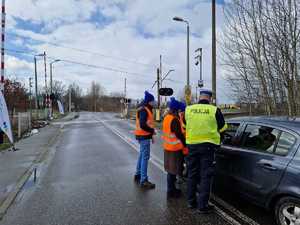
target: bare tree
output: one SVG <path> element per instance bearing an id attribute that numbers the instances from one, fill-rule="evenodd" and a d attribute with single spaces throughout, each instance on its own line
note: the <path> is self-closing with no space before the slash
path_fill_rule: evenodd
<path id="1" fill-rule="evenodd" d="M 299 0 L 234 0 L 225 7 L 226 24 L 226 28 L 223 34 L 222 47 L 223 59 L 223 63 L 227 71 L 227 77 L 235 91 L 236 97 L 250 105 L 254 103 L 265 106 L 265 112 L 268 114 L 276 114 L 281 113 L 279 109 L 283 109 L 288 108 L 287 113 L 292 116 L 298 112 L 299 108 L 299 70 L 298 59 L 300 58 L 298 45 L 300 38 L 300 27 L 298 22 L 300 6 Z"/>

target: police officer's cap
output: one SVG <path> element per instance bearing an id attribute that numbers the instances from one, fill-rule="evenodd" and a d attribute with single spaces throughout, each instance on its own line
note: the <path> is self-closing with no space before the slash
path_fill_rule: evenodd
<path id="1" fill-rule="evenodd" d="M 200 89 L 200 95 L 203 96 L 207 96 L 212 97 L 213 93 L 212 95 L 212 91 L 206 89 L 202 89 L 201 91 Z"/>

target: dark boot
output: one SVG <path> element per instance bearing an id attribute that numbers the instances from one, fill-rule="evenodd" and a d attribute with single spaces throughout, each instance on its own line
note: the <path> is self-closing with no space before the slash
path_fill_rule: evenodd
<path id="1" fill-rule="evenodd" d="M 141 188 L 148 189 L 154 189 L 155 188 L 155 184 L 148 181 L 144 181 L 144 182 L 140 184 Z"/>
<path id="2" fill-rule="evenodd" d="M 177 198 L 181 197 L 182 194 L 181 190 L 177 189 L 173 189 L 175 190 L 169 191 L 167 193 L 167 198 Z"/>
<path id="3" fill-rule="evenodd" d="M 139 175 L 134 175 L 134 182 L 136 183 L 140 183 L 140 180 L 141 176 Z"/>
<path id="4" fill-rule="evenodd" d="M 200 214 L 210 214 L 214 212 L 215 207 L 212 205 L 207 205 L 207 206 L 201 209 L 199 209 L 196 211 Z"/>

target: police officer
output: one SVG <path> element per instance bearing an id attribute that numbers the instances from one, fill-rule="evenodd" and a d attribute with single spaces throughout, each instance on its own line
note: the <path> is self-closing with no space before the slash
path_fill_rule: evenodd
<path id="1" fill-rule="evenodd" d="M 154 124 L 154 119 L 152 109 L 153 111 L 154 96 L 147 91 L 145 91 L 144 99 L 143 101 L 137 110 L 136 117 L 136 127 L 135 134 L 140 146 L 140 151 L 138 160 L 136 168 L 136 172 L 134 177 L 134 181 L 140 184 L 141 187 L 147 189 L 154 189 L 156 185 L 152 183 L 148 180 L 147 171 L 148 167 L 148 163 L 150 156 L 150 149 L 151 139 L 153 143 L 153 135 L 155 135 Z"/>
<path id="2" fill-rule="evenodd" d="M 212 92 L 208 90 L 201 90 L 199 104 L 192 105 L 187 107 L 185 112 L 186 130 L 186 142 L 188 147 L 189 153 L 187 157 L 188 169 L 188 208 L 197 208 L 198 213 L 204 214 L 213 212 L 214 207 L 208 204 L 212 179 L 214 172 L 214 156 L 216 150 L 220 144 L 220 134 L 225 130 L 227 126 L 224 120 L 223 114 L 221 112 L 216 106 L 210 105 L 212 98 Z M 197 184 L 199 184 L 199 191 L 198 200 L 196 197 Z"/>

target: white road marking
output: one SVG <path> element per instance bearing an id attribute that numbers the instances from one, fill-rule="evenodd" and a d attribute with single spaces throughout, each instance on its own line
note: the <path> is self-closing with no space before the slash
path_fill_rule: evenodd
<path id="1" fill-rule="evenodd" d="M 100 120 L 103 124 L 105 126 L 108 128 L 119 137 L 123 140 L 135 150 L 138 152 L 139 152 L 139 148 L 137 144 L 130 138 L 125 136 L 126 135 L 121 134 L 121 132 L 109 125 L 105 122 Z M 216 206 L 215 207 L 215 208 L 218 214 L 224 219 L 231 224 L 236 225 L 241 225 L 240 223 Z M 165 170 L 164 169 L 162 160 L 161 160 L 156 156 L 152 154 L 150 161 L 156 166 L 165 174 L 166 174 Z"/>
<path id="2" fill-rule="evenodd" d="M 212 195 L 212 199 L 214 200 L 234 214 L 240 219 L 251 225 L 260 225 L 252 219 L 247 216 L 234 207 L 218 197 L 214 195 Z"/>
<path id="3" fill-rule="evenodd" d="M 111 130 L 114 133 L 118 136 L 123 140 L 135 150 L 139 153 L 139 146 L 130 138 L 123 135 L 116 129 L 107 124 L 106 122 L 102 121 L 101 121 L 104 125 L 105 126 Z M 162 160 L 161 160 L 157 157 L 155 155 L 151 154 L 150 161 L 160 169 L 166 174 L 162 165 L 163 164 Z"/>
<path id="4" fill-rule="evenodd" d="M 81 124 L 92 124 L 101 123 L 98 121 L 94 120 L 80 121 L 77 120 L 75 121 L 59 122 L 54 122 L 50 124 L 55 125 L 63 125 L 61 124 L 66 125 Z"/>

